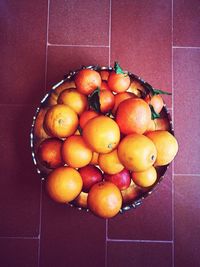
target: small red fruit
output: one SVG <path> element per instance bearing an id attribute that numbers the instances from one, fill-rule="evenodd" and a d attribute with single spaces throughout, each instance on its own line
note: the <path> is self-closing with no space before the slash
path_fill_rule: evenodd
<path id="1" fill-rule="evenodd" d="M 115 184 L 120 190 L 124 190 L 129 187 L 129 186 L 131 182 L 130 172 L 126 169 L 123 169 L 122 171 L 116 174 L 111 175 L 107 174 L 104 174 L 104 177 L 106 181 L 109 181 Z"/>

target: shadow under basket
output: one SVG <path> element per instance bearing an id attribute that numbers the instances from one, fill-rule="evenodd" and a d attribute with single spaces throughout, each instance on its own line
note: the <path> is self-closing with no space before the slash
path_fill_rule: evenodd
<path id="1" fill-rule="evenodd" d="M 36 168 L 38 174 L 40 175 L 41 179 L 45 180 L 47 176 L 52 170 L 45 167 L 41 165 L 36 156 L 36 152 L 39 145 L 45 138 L 39 138 L 35 136 L 35 130 L 34 132 L 35 125 L 38 115 L 42 109 L 48 108 L 49 104 L 49 99 L 54 91 L 58 88 L 63 86 L 67 82 L 73 81 L 76 74 L 79 71 L 86 68 L 95 70 L 99 72 L 102 71 L 106 71 L 110 72 L 114 69 L 110 67 L 88 66 L 82 66 L 79 70 L 72 71 L 65 75 L 63 80 L 62 80 L 51 88 L 48 93 L 44 96 L 36 110 L 31 127 L 30 140 L 31 149 L 33 162 Z M 144 188 L 137 185 L 132 181 L 130 185 L 127 189 L 121 191 L 123 198 L 123 202 L 122 207 L 120 211 L 122 213 L 136 207 L 140 206 L 145 198 L 149 196 L 157 187 L 162 180 L 170 164 L 160 167 L 156 167 L 157 175 L 157 180 L 152 186 Z M 131 72 L 127 72 L 133 84 L 140 89 L 144 90 L 144 93 L 148 93 L 153 87 L 148 83 L 141 78 Z M 87 200 L 87 193 L 82 192 L 79 196 L 79 201 L 76 200 L 66 204 L 81 210 L 89 211 L 86 204 Z M 165 103 L 160 115 L 161 118 L 167 118 L 169 125 L 169 132 L 174 135 L 173 127 L 171 117 Z"/>

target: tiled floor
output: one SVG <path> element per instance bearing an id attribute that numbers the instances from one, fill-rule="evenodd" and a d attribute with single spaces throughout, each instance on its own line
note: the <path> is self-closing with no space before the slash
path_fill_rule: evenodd
<path id="1" fill-rule="evenodd" d="M 199 195 L 200 185 L 200 122 L 199 118 L 200 106 L 200 0 L 170 0 L 152 1 L 142 0 L 138 1 L 128 0 L 56 0 L 20 1 L 2 0 L 0 4 L 1 20 L 1 64 L 0 117 L 1 157 L 0 180 L 0 266 L 5 267 L 83 267 L 87 266 L 112 267 L 179 267 L 200 266 L 199 256 L 200 252 L 200 199 Z M 155 87 L 173 92 L 172 97 L 167 97 L 166 102 L 171 111 L 174 121 L 175 133 L 180 145 L 178 156 L 161 184 L 153 194 L 138 208 L 119 215 L 109 221 L 97 218 L 91 214 L 55 203 L 49 199 L 43 191 L 43 187 L 32 163 L 29 145 L 29 134 L 33 114 L 42 96 L 54 84 L 63 78 L 65 73 L 82 65 L 113 65 L 113 60 L 118 60 L 124 68 L 142 77 Z"/>

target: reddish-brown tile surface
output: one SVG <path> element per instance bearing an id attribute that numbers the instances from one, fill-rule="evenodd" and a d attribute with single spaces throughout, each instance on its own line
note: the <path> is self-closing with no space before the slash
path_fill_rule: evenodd
<path id="1" fill-rule="evenodd" d="M 85 47 L 63 47 L 48 46 L 48 56 L 47 79 L 47 89 L 50 89 L 52 85 L 56 84 L 59 81 L 63 79 L 64 74 L 68 73 L 69 71 L 74 70 L 79 68 L 83 65 L 87 66 L 92 65 L 108 66 L 108 56 L 109 52 L 108 48 L 99 48 L 93 47 L 89 48 Z"/>
<path id="2" fill-rule="evenodd" d="M 21 238 L 13 239 L 8 239 L 0 238 L 0 265 L 3 267 L 15 267 L 13 266 L 20 267 L 37 267 L 38 265 L 38 240 L 36 239 L 19 239 Z"/>
<path id="3" fill-rule="evenodd" d="M 49 43 L 59 44 L 76 45 L 108 45 L 109 35 L 108 36 L 109 13 L 109 0 L 100 0 L 102 1 L 88 0 L 83 1 L 81 0 L 70 0 L 66 1 L 62 0 L 57 1 L 55 0 L 50 1 L 49 20 Z"/>
<path id="4" fill-rule="evenodd" d="M 157 190 L 144 200 L 141 206 L 133 210 L 127 212 L 122 215 L 119 214 L 116 218 L 109 220 L 108 229 L 108 238 L 115 239 L 128 239 L 139 240 L 143 239 L 150 240 L 172 240 L 172 205 L 171 182 L 171 172 L 170 169 L 167 175 L 157 188 Z"/>
<path id="5" fill-rule="evenodd" d="M 200 244 L 199 240 L 200 232 L 200 197 L 199 193 L 200 183 L 200 177 L 188 176 L 176 176 L 175 179 L 175 266 L 183 266 L 181 267 L 193 266 L 197 267 L 200 263 L 199 255 L 200 253 Z"/>
<path id="6" fill-rule="evenodd" d="M 30 128 L 32 121 L 33 109 L 27 106 L 14 106 L 2 105 L 0 108 L 0 119 L 1 139 L 0 148 L 1 152 L 0 185 L 1 190 L 0 199 L 0 208 L 1 212 L 0 227 L 0 236 L 38 236 L 39 209 L 40 195 L 40 180 L 36 173 L 32 162 L 29 141 Z"/>
<path id="7" fill-rule="evenodd" d="M 61 267 L 68 266 L 74 267 L 79 266 L 95 266 L 100 267 L 104 266 L 105 260 L 105 220 L 96 217 L 89 213 L 72 208 L 65 205 L 56 204 L 47 197 L 44 192 L 42 215 L 41 251 L 41 260 L 40 265 L 41 267 L 52 266 L 57 266 Z"/>
<path id="8" fill-rule="evenodd" d="M 172 244 L 168 243 L 145 243 L 125 242 L 108 242 L 108 254 L 107 267 L 129 267 L 133 266 L 144 267 L 155 267 L 159 266 L 166 267 L 172 267 L 172 258 L 171 254 L 172 248 Z"/>
<path id="9" fill-rule="evenodd" d="M 111 47 L 111 61 L 118 60 L 124 68 L 140 76 L 154 87 L 171 92 L 171 1 L 164 1 L 166 0 L 158 1 L 155 0 L 151 1 L 135 1 L 127 0 L 123 1 L 115 0 L 112 3 L 112 24 Z M 165 97 L 168 105 L 171 106 L 171 97 Z"/>
<path id="10" fill-rule="evenodd" d="M 0 103 L 19 104 L 33 104 L 38 102 L 44 92 L 45 64 L 46 31 L 47 1 L 43 0 L 38 2 L 28 1 L 1 1 L 0 5 L 1 15 L 1 24 L 2 28 L 1 33 L 1 62 L 0 71 L 1 75 L 0 86 L 1 87 L 0 94 Z"/>
<path id="11" fill-rule="evenodd" d="M 200 46 L 200 4 L 199 0 L 192 0 L 188 1 L 180 0 L 174 0 L 173 13 L 174 13 L 173 26 L 174 37 L 173 38 L 173 44 L 176 46 Z"/>
<path id="12" fill-rule="evenodd" d="M 177 157 L 175 161 L 175 173 L 191 174 L 195 174 L 200 173 L 200 152 L 200 144 L 199 140 L 200 132 L 200 122 L 199 118 L 200 106 L 200 96 L 199 92 L 200 76 L 200 49 L 174 49 L 174 100 L 175 122 L 175 132 L 179 142 L 179 152 Z"/>

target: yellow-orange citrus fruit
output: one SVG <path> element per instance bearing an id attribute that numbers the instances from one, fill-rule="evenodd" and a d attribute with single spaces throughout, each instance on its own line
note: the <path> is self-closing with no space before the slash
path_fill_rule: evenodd
<path id="1" fill-rule="evenodd" d="M 48 168 L 56 168 L 60 166 L 64 165 L 63 162 L 61 154 L 61 149 L 63 142 L 63 141 L 57 138 L 48 138 L 41 142 L 37 151 L 37 157 L 42 165 L 43 165 Z"/>
<path id="2" fill-rule="evenodd" d="M 112 110 L 112 113 L 114 116 L 120 103 L 127 99 L 131 98 L 135 98 L 138 97 L 134 94 L 129 92 L 121 92 L 123 93 L 119 93 L 114 96 L 115 100 L 114 106 Z"/>
<path id="3" fill-rule="evenodd" d="M 74 201 L 74 204 L 79 207 L 86 208 L 87 208 L 87 201 L 88 193 L 82 191 Z"/>
<path id="4" fill-rule="evenodd" d="M 147 137 L 143 135 L 137 134 L 130 134 L 123 138 L 118 147 L 118 155 L 119 159 L 124 166 L 129 170 L 137 172 L 139 171 L 143 171 L 147 169 L 154 164 L 157 154 L 156 148 L 153 142 Z"/>
<path id="5" fill-rule="evenodd" d="M 90 162 L 92 158 L 92 152 L 91 150 L 85 142 L 82 136 L 76 135 L 75 135 L 68 137 L 64 142 L 64 143 L 62 147 L 62 155 L 64 162 L 68 164 L 70 166 L 75 168 L 79 168 L 85 166 L 90 163 Z"/>
<path id="6" fill-rule="evenodd" d="M 152 95 L 154 96 L 147 95 L 145 99 L 145 101 L 149 104 L 153 106 L 155 112 L 159 114 L 161 111 L 164 105 L 164 102 L 162 97 L 160 96 L 162 95 L 157 94 L 159 95 Z"/>
<path id="7" fill-rule="evenodd" d="M 49 137 L 49 136 L 45 131 L 43 127 L 44 118 L 46 113 L 48 109 L 49 108 L 41 108 L 37 116 L 34 127 L 34 137 L 38 138 L 39 139 L 44 139 Z"/>
<path id="8" fill-rule="evenodd" d="M 138 185 L 142 187 L 147 187 L 152 186 L 155 182 L 157 178 L 157 174 L 156 170 L 152 165 L 151 167 L 144 171 L 140 172 L 132 172 L 132 178 L 134 182 Z"/>
<path id="9" fill-rule="evenodd" d="M 125 100 L 119 104 L 116 115 L 116 121 L 120 128 L 120 131 L 124 134 L 129 134 L 134 133 L 143 134 L 146 130 L 150 122 L 151 118 L 151 111 L 149 105 L 143 100 L 139 98 L 131 98 Z"/>
<path id="10" fill-rule="evenodd" d="M 101 83 L 101 77 L 99 73 L 97 71 L 89 69 L 82 69 L 76 74 L 75 78 L 75 82 L 77 90 L 81 93 L 84 94 L 88 95 L 92 93 L 98 86 L 100 89 Z"/>
<path id="11" fill-rule="evenodd" d="M 108 79 L 108 85 L 110 89 L 114 92 L 119 93 L 124 92 L 129 88 L 130 84 L 130 78 L 128 74 L 124 73 L 117 73 L 114 71 L 112 71 L 109 76 Z"/>
<path id="12" fill-rule="evenodd" d="M 106 70 L 102 70 L 101 72 L 100 70 L 100 75 L 102 80 L 105 81 L 107 81 L 110 74 L 110 72 Z"/>
<path id="13" fill-rule="evenodd" d="M 98 163 L 100 167 L 105 173 L 110 174 L 114 174 L 118 173 L 124 169 L 124 167 L 120 161 L 119 160 L 118 156 L 117 149 L 114 149 L 114 150 L 108 153 L 104 154 L 100 154 L 98 159 Z"/>
<path id="14" fill-rule="evenodd" d="M 45 130 L 49 135 L 62 138 L 62 137 L 66 137 L 72 135 L 76 130 L 78 126 L 78 115 L 71 108 L 66 105 L 62 104 L 58 104 L 51 107 L 50 107 L 45 116 L 44 122 L 44 126 Z"/>
<path id="15" fill-rule="evenodd" d="M 96 215 L 105 218 L 110 218 L 115 216 L 120 210 L 122 203 L 122 197 L 120 191 L 117 186 L 110 182 L 104 181 L 105 182 L 100 182 L 94 185 L 93 185 L 88 194 L 88 199 L 87 201 L 89 209 Z"/>
<path id="16" fill-rule="evenodd" d="M 48 98 L 48 105 L 50 106 L 55 105 L 57 104 L 57 100 L 61 92 L 65 90 L 70 88 L 74 88 L 76 87 L 74 81 L 70 80 L 72 81 L 67 81 L 63 83 L 57 87 L 53 90 Z"/>
<path id="17" fill-rule="evenodd" d="M 100 115 L 96 112 L 92 110 L 87 110 L 83 112 L 80 116 L 79 123 L 81 128 L 83 129 L 83 128 L 88 121 L 93 118 L 98 116 Z"/>
<path id="18" fill-rule="evenodd" d="M 157 151 L 157 158 L 155 164 L 155 166 L 161 166 L 169 164 L 174 158 L 176 155 L 178 151 L 178 143 L 176 139 L 172 134 L 167 131 L 163 131 L 162 130 L 158 131 L 150 132 L 146 133 L 146 135 L 149 139 L 151 139 L 155 146 Z"/>
<path id="19" fill-rule="evenodd" d="M 80 194 L 82 187 L 82 179 L 78 171 L 70 167 L 66 167 L 64 166 L 58 168 L 54 170 L 48 175 L 46 183 L 46 187 L 47 191 L 52 199 L 56 201 L 56 202 L 65 203 L 69 202 L 73 200 Z"/>
<path id="20" fill-rule="evenodd" d="M 150 121 L 150 122 L 146 131 L 147 132 L 155 131 L 160 130 L 164 130 L 169 131 L 170 129 L 170 123 L 168 119 L 169 118 L 157 118 L 155 119 Z"/>
<path id="21" fill-rule="evenodd" d="M 118 126 L 116 122 L 112 119 L 106 116 L 98 116 L 88 121 L 88 122 L 83 129 L 83 137 L 84 139 L 95 152 L 100 153 L 108 153 L 115 149 L 119 142 L 120 138 L 120 131 Z"/>
<path id="22" fill-rule="evenodd" d="M 129 204 L 133 203 L 133 201 L 137 199 L 141 194 L 141 191 L 139 187 L 131 180 L 131 183 L 128 188 L 127 188 L 123 190 L 121 190 L 122 197 L 123 203 L 124 204 Z"/>
<path id="23" fill-rule="evenodd" d="M 58 100 L 58 104 L 63 104 L 67 105 L 71 108 L 79 115 L 86 109 L 88 104 L 86 96 L 80 93 L 75 89 L 66 89 L 59 95 Z"/>

